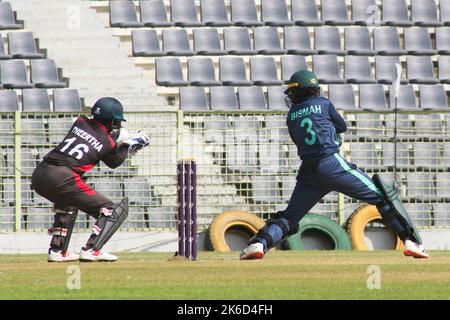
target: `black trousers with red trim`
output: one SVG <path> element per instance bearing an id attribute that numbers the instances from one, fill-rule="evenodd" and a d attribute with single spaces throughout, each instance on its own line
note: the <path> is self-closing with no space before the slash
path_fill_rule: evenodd
<path id="1" fill-rule="evenodd" d="M 32 177 L 32 187 L 38 194 L 52 202 L 56 208 L 63 210 L 69 207 L 75 207 L 97 219 L 99 219 L 101 208 L 114 208 L 114 204 L 111 200 L 92 189 L 82 180 L 79 174 L 64 166 L 57 166 L 42 162 L 37 167 L 34 171 Z"/>
<path id="2" fill-rule="evenodd" d="M 32 187 L 38 194 L 52 202 L 57 209 L 65 210 L 70 207 L 75 207 L 97 219 L 90 237 L 84 249 L 90 249 L 96 237 L 102 230 L 107 218 L 102 212 L 102 208 L 113 209 L 115 206 L 111 200 L 92 189 L 81 179 L 80 175 L 68 167 L 62 166 L 58 166 L 42 162 L 37 167 L 34 171 L 32 177 Z M 62 240 L 63 235 L 53 235 L 51 243 L 51 248 L 56 251 L 61 248 Z M 55 215 L 55 225 L 61 228 L 64 228 L 66 218 Z"/>

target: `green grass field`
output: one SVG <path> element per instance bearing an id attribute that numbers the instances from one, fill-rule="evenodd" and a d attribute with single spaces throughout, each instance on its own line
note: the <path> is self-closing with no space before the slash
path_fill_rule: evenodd
<path id="1" fill-rule="evenodd" d="M 238 253 L 221 254 L 210 252 L 201 252 L 197 262 L 180 261 L 169 261 L 171 253 L 119 253 L 120 260 L 115 263 L 72 263 L 80 267 L 81 289 L 69 290 L 66 285 L 69 276 L 67 272 L 68 264 L 47 263 L 45 255 L 0 255 L 0 299 L 450 299 L 450 252 L 441 251 L 433 252 L 431 260 L 416 260 L 403 257 L 400 252 L 390 251 L 365 252 L 307 251 L 299 252 L 287 251 L 271 252 L 261 261 L 241 261 L 237 259 Z M 381 274 L 381 288 L 372 290 L 367 289 L 368 269 L 370 265 L 380 266 Z"/>

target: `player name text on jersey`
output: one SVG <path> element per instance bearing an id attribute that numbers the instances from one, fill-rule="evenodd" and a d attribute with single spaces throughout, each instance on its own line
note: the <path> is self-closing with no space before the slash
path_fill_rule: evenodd
<path id="1" fill-rule="evenodd" d="M 102 150 L 103 146 L 97 139 L 88 133 L 81 129 L 75 126 L 74 126 L 72 130 L 72 133 L 78 136 L 83 139 L 89 143 L 99 152 Z"/>

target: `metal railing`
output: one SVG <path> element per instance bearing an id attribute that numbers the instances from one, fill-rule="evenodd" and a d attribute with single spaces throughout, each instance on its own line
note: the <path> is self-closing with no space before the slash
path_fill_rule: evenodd
<path id="1" fill-rule="evenodd" d="M 235 113 L 199 113 L 178 111 L 165 112 L 126 113 L 128 131 L 144 130 L 150 136 L 151 146 L 128 160 L 118 169 L 112 170 L 101 164 L 87 174 L 89 183 L 94 183 L 97 190 L 117 202 L 125 196 L 129 197 L 131 206 L 129 218 L 123 225 L 122 230 L 177 230 L 177 195 L 176 164 L 178 159 L 193 158 L 198 164 L 197 203 L 199 229 L 206 229 L 215 216 L 226 210 L 242 210 L 252 212 L 265 219 L 286 207 L 295 184 L 296 173 L 301 162 L 287 132 L 285 121 L 286 114 L 281 112 Z M 51 226 L 53 219 L 50 203 L 30 189 L 30 177 L 35 167 L 46 153 L 60 142 L 78 115 L 63 113 L 18 113 L 1 113 L 0 132 L 0 232 L 43 231 Z M 420 112 L 399 113 L 398 122 L 396 176 L 402 198 L 413 219 L 420 228 L 450 228 L 450 113 L 430 113 Z M 344 113 L 349 129 L 343 137 L 342 154 L 370 174 L 378 172 L 389 181 L 394 180 L 394 126 L 392 113 L 355 113 Z M 358 205 L 357 201 L 333 192 L 320 201 L 311 211 L 325 215 L 342 224 Z M 76 227 L 78 231 L 92 228 L 93 219 L 80 212 Z"/>

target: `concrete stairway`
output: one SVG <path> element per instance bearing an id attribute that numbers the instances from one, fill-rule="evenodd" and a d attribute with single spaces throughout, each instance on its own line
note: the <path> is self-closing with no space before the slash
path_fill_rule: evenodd
<path id="1" fill-rule="evenodd" d="M 18 20 L 25 20 L 25 28 L 33 32 L 35 37 L 39 39 L 39 47 L 47 50 L 47 56 L 55 60 L 58 67 L 63 68 L 63 76 L 69 78 L 69 86 L 79 90 L 80 96 L 85 98 L 86 105 L 91 106 L 101 96 L 113 96 L 120 100 L 124 105 L 126 111 L 159 110 L 163 111 L 175 109 L 174 107 L 168 106 L 164 99 L 157 96 L 155 87 L 150 87 L 150 80 L 143 74 L 142 70 L 134 65 L 133 59 L 128 57 L 126 49 L 121 47 L 119 39 L 113 36 L 110 30 L 104 27 L 94 10 L 90 9 L 89 1 L 75 0 L 56 1 L 52 0 L 10 0 L 13 10 L 17 11 Z"/>

